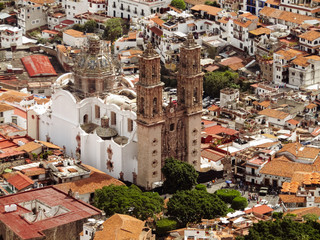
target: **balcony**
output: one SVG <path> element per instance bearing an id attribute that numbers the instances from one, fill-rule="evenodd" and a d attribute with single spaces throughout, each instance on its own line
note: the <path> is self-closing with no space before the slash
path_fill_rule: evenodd
<path id="1" fill-rule="evenodd" d="M 130 12 L 131 11 L 128 7 L 127 11 Z"/>
<path id="2" fill-rule="evenodd" d="M 143 12 L 141 12 L 141 16 L 145 16 L 145 13 Z"/>
<path id="3" fill-rule="evenodd" d="M 120 10 L 124 10 L 123 5 L 122 7 L 121 5 Z"/>
<path id="4" fill-rule="evenodd" d="M 132 13 L 137 14 L 137 10 L 133 10 L 135 11 Z"/>
<path id="5" fill-rule="evenodd" d="M 114 3 L 112 7 L 115 8 L 116 8 L 116 5 Z"/>

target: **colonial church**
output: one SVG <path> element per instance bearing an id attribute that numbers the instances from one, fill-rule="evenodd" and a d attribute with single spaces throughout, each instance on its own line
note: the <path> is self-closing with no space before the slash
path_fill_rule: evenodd
<path id="1" fill-rule="evenodd" d="M 28 134 L 41 140 L 50 141 L 64 148 L 67 154 L 81 159 L 84 164 L 92 165 L 102 171 L 122 180 L 129 181 L 149 189 L 157 187 L 163 180 L 161 169 L 166 158 L 173 157 L 192 164 L 196 169 L 200 171 L 200 145 L 203 81 L 203 76 L 200 65 L 200 57 L 201 47 L 196 44 L 191 34 L 180 49 L 180 64 L 177 79 L 177 103 L 170 102 L 169 104 L 163 102 L 163 84 L 160 80 L 160 57 L 149 43 L 140 60 L 139 79 L 135 89 L 122 78 L 111 57 L 109 49 L 95 36 L 89 36 L 88 41 L 88 47 L 83 49 L 82 53 L 75 59 L 72 73 L 67 73 L 59 77 L 54 85 L 50 106 L 46 109 L 33 109 L 28 112 Z"/>

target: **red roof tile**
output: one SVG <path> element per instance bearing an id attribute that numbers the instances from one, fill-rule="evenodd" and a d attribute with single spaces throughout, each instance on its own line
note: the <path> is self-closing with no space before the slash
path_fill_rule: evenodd
<path id="1" fill-rule="evenodd" d="M 57 74 L 52 65 L 48 57 L 44 55 L 30 55 L 32 56 L 28 56 L 21 58 L 21 60 L 25 67 L 30 77 L 49 76 L 57 76 Z"/>
<path id="2" fill-rule="evenodd" d="M 34 184 L 34 181 L 28 177 L 23 174 L 19 172 L 15 172 L 13 173 L 7 173 L 11 175 L 6 176 L 8 177 L 3 176 L 6 178 L 7 182 L 11 184 L 13 186 L 20 191 Z M 5 175 L 4 173 L 3 175 Z"/>
<path id="3" fill-rule="evenodd" d="M 269 213 L 273 211 L 273 209 L 266 205 L 260 205 L 262 206 L 254 207 L 245 211 L 243 211 L 247 214 L 252 213 L 250 212 L 257 213 L 263 215 L 267 213 Z"/>
<path id="4" fill-rule="evenodd" d="M 228 128 L 223 127 L 219 125 L 214 126 L 210 127 L 209 127 L 204 130 L 207 134 L 214 135 L 223 134 L 230 135 L 230 136 L 238 134 L 239 132 L 235 130 Z"/>

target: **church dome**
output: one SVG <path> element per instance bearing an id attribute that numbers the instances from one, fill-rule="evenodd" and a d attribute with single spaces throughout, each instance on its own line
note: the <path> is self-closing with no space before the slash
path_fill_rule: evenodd
<path id="1" fill-rule="evenodd" d="M 88 46 L 82 50 L 81 54 L 78 55 L 74 64 L 74 71 L 75 85 L 76 89 L 86 94 L 93 94 L 98 93 L 100 95 L 113 90 L 115 82 L 115 77 L 116 73 L 112 58 L 110 54 L 109 47 L 106 42 L 101 41 L 98 36 L 94 35 L 89 35 L 87 39 Z"/>

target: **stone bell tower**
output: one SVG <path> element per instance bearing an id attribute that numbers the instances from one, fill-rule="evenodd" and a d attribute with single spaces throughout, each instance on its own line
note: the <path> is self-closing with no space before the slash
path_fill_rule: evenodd
<path id="1" fill-rule="evenodd" d="M 137 122 L 138 130 L 137 128 L 138 138 L 138 169 L 137 184 L 146 188 L 149 189 L 153 188 L 152 183 L 157 182 L 161 180 L 161 132 L 163 121 L 162 98 L 163 84 L 160 79 L 160 57 L 154 50 L 151 43 L 147 43 L 147 48 L 142 55 L 139 62 L 139 81 L 136 86 L 137 92 Z"/>
<path id="2" fill-rule="evenodd" d="M 200 62 L 201 47 L 197 44 L 196 44 L 192 33 L 189 33 L 187 39 L 180 49 L 180 61 L 179 72 L 177 76 L 177 94 L 179 107 L 185 111 L 185 117 L 184 117 L 186 128 L 186 142 L 187 154 L 186 161 L 198 170 L 200 169 L 200 153 L 201 131 L 202 100 L 203 84 L 203 73 L 201 69 Z"/>

